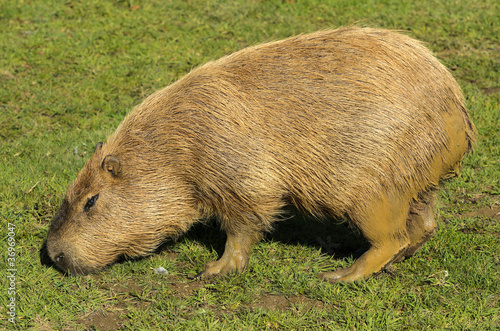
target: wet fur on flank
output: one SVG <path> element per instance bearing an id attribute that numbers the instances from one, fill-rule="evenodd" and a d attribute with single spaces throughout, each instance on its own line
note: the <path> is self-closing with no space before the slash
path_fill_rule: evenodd
<path id="1" fill-rule="evenodd" d="M 215 215 L 227 233 L 250 243 L 242 245 L 243 255 L 279 217 L 283 207 L 289 203 L 314 216 L 346 216 L 376 246 L 388 240 L 405 241 L 412 231 L 400 222 L 383 224 L 373 218 L 384 217 L 374 206 L 383 204 L 400 206 L 406 220 L 418 201 L 423 201 L 418 210 L 426 210 L 427 193 L 437 188 L 440 180 L 457 170 L 463 156 L 473 145 L 475 129 L 466 110 L 460 89 L 448 70 L 420 43 L 404 35 L 385 30 L 351 27 L 312 33 L 247 48 L 195 69 L 177 82 L 153 94 L 131 112 L 105 144 L 99 147 L 68 190 L 63 204 L 50 229 L 47 244 L 49 253 L 54 260 L 64 251 L 61 267 L 76 274 L 96 270 L 114 261 L 119 255 L 138 256 L 150 253 L 166 239 L 187 231 L 192 224 Z M 95 206 L 84 212 L 84 205 L 99 193 Z"/>

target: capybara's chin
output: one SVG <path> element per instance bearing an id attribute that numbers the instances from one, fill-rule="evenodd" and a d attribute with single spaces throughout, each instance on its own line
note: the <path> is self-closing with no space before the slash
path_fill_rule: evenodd
<path id="1" fill-rule="evenodd" d="M 208 277 L 242 271 L 247 267 L 251 248 L 280 218 L 284 205 L 291 204 L 300 210 L 318 217 L 345 217 L 362 232 L 372 247 L 351 266 L 321 275 L 332 282 L 363 279 L 379 272 L 389 265 L 412 255 L 435 233 L 437 224 L 434 218 L 434 196 L 441 179 L 457 171 L 462 159 L 474 142 L 475 129 L 466 110 L 460 89 L 450 73 L 421 43 L 402 34 L 380 29 L 349 27 L 305 34 L 283 40 L 250 47 L 199 67 L 171 85 L 151 95 L 128 115 L 107 142 L 97 144 L 95 152 L 68 189 L 62 205 L 49 230 L 48 249 L 54 262 L 63 269 L 78 274 L 91 272 L 114 261 L 118 255 L 139 256 L 149 253 L 165 239 L 184 233 L 196 222 L 216 217 L 227 234 L 225 252 L 219 260 L 207 264 L 199 276 Z"/>

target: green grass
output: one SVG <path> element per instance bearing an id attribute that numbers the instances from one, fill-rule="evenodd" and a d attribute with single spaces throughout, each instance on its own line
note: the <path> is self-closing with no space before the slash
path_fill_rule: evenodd
<path id="1" fill-rule="evenodd" d="M 440 1 L 240 1 L 161 0 L 145 1 L 110 1 L 0 0 L 0 208 L 2 260 L 7 262 L 8 222 L 16 225 L 16 325 L 7 321 L 8 287 L 6 263 L 0 271 L 0 328 L 45 330 L 58 329 L 138 329 L 229 330 L 298 329 L 398 330 L 445 329 L 484 330 L 500 328 L 499 294 L 500 210 L 499 6 L 496 0 Z M 367 245 L 345 226 L 291 220 L 278 225 L 278 230 L 254 247 L 248 272 L 210 281 L 192 280 L 192 276 L 220 254 L 224 238 L 215 224 L 196 228 L 176 242 L 167 244 L 156 256 L 114 265 L 99 274 L 82 277 L 67 277 L 41 264 L 39 254 L 50 222 L 70 181 L 74 178 L 96 145 L 114 130 L 128 111 L 152 92 L 180 78 L 192 68 L 249 45 L 325 28 L 355 23 L 402 30 L 423 41 L 450 68 L 463 89 L 469 110 L 481 136 L 473 153 L 465 158 L 460 176 L 445 182 L 438 201 L 439 231 L 416 256 L 371 279 L 353 284 L 330 284 L 317 279 L 316 273 L 349 265 Z M 152 270 L 160 265 L 169 270 L 169 275 L 156 275 Z M 334 256 L 322 252 L 326 242 L 332 244 Z"/>

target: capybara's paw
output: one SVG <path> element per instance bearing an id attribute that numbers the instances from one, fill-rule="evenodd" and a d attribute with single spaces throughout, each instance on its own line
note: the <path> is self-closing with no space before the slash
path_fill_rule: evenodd
<path id="1" fill-rule="evenodd" d="M 201 278 L 208 279 L 217 276 L 229 273 L 231 272 L 231 271 L 227 269 L 230 269 L 221 264 L 219 259 L 218 261 L 214 261 L 206 264 L 204 270 L 197 275 L 197 278 Z"/>
<path id="2" fill-rule="evenodd" d="M 203 278 L 207 279 L 212 278 L 216 276 L 220 276 L 243 271 L 246 267 L 246 263 L 240 263 L 243 262 L 237 259 L 224 258 L 224 255 L 222 258 L 216 261 L 211 262 L 207 263 L 204 270 L 197 275 L 197 278 Z"/>

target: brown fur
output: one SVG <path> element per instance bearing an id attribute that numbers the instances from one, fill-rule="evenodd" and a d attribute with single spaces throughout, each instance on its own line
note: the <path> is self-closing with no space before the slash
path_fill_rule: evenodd
<path id="1" fill-rule="evenodd" d="M 242 270 L 246 267 L 251 246 L 276 221 L 284 205 L 291 204 L 316 216 L 347 216 L 373 245 L 352 267 L 322 275 L 333 281 L 352 281 L 380 271 L 390 263 L 412 254 L 434 233 L 436 226 L 433 216 L 433 193 L 440 179 L 456 169 L 473 142 L 475 129 L 465 109 L 460 89 L 448 71 L 418 42 L 406 36 L 385 30 L 352 27 L 313 33 L 248 48 L 197 68 L 177 82 L 153 94 L 131 112 L 104 145 L 99 146 L 68 191 L 61 208 L 50 229 L 47 244 L 49 255 L 62 268 L 78 274 L 97 270 L 113 262 L 121 255 L 133 257 L 150 253 L 165 239 L 187 231 L 193 223 L 216 215 L 228 236 L 225 253 L 220 260 L 207 265 L 201 276 L 209 276 Z M 90 198 L 100 194 L 93 206 L 84 208 Z"/>

